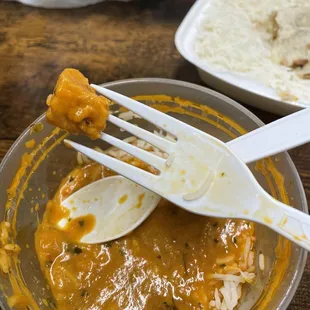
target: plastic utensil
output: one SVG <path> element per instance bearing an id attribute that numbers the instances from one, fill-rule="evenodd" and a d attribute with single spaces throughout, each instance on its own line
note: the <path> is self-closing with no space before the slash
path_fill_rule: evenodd
<path id="1" fill-rule="evenodd" d="M 70 216 L 74 218 L 80 216 L 90 213 L 100 220 L 91 233 L 83 237 L 82 242 L 91 243 L 95 243 L 108 241 L 116 239 L 125 235 L 137 227 L 148 217 L 158 204 L 161 197 L 121 176 L 109 178 L 95 182 L 83 188 L 67 198 L 62 204 L 71 211 Z M 309 140 L 309 132 L 307 128 L 307 124 L 310 117 L 310 108 L 296 113 L 262 127 L 229 142 L 227 144 L 246 164 L 262 158 L 275 154 L 302 144 Z M 138 209 L 133 206 L 138 204 L 139 196 L 143 197 L 143 206 Z M 121 199 L 126 196 L 125 203 L 120 203 Z M 66 224 L 66 220 L 61 222 L 61 228 Z M 109 200 L 108 204 L 105 202 Z"/>
<path id="2" fill-rule="evenodd" d="M 125 235 L 137 227 L 148 217 L 158 204 L 160 197 L 146 189 L 120 176 L 117 176 L 97 181 L 81 189 L 70 196 L 62 204 L 71 211 L 70 216 L 74 218 L 91 213 L 100 220 L 96 225 L 93 231 L 82 238 L 81 242 L 92 243 L 104 242 L 116 239 Z M 296 113 L 262 127 L 229 142 L 227 144 L 246 164 L 254 161 L 292 148 L 302 144 L 309 140 L 309 132 L 307 128 L 307 124 L 310 118 L 310 108 Z M 61 229 L 68 222 L 65 220 L 60 223 Z M 144 197 L 139 203 L 139 197 Z M 143 202 L 139 208 L 135 207 Z M 122 202 L 122 198 L 127 198 Z M 108 204 L 105 202 L 109 200 Z"/>
<path id="3" fill-rule="evenodd" d="M 275 121 L 228 142 L 227 145 L 246 163 L 248 163 L 288 150 L 306 143 L 310 141 L 310 132 L 309 128 L 310 118 L 310 109 L 307 108 Z"/>
<path id="4" fill-rule="evenodd" d="M 160 196 L 121 176 L 115 176 L 99 180 L 84 187 L 71 195 L 63 201 L 62 205 L 70 211 L 70 218 L 75 218 L 91 214 L 96 217 L 96 221 L 94 229 L 88 234 L 82 237 L 80 242 L 87 243 L 96 243 L 110 241 L 126 235 L 142 223 L 155 208 L 160 200 Z M 68 219 L 64 218 L 58 224 L 59 228 L 63 228 L 68 224 Z"/>
<path id="5" fill-rule="evenodd" d="M 138 226 L 148 217 L 158 204 L 160 197 L 146 189 L 120 176 L 97 181 L 83 188 L 67 198 L 62 204 L 71 211 L 70 216 L 73 218 L 91 213 L 100 221 L 96 223 L 94 230 L 90 233 L 82 238 L 81 242 L 92 243 L 104 242 L 116 239 L 127 234 Z M 276 121 L 233 140 L 226 144 L 246 163 L 248 163 L 275 154 L 299 145 L 308 141 L 309 137 L 309 133 L 306 125 L 310 116 L 310 108 L 294 114 Z M 64 220 L 59 224 L 62 229 L 68 220 Z M 140 208 L 134 207 L 139 205 L 143 201 Z M 144 197 L 139 203 L 139 197 Z M 105 202 L 109 200 L 108 204 Z"/>
<path id="6" fill-rule="evenodd" d="M 101 139 L 133 155 L 148 163 L 160 171 L 160 175 L 154 175 L 84 146 L 68 140 L 66 142 L 88 157 L 162 196 L 177 205 L 191 212 L 207 216 L 241 218 L 261 223 L 267 226 L 308 250 L 310 250 L 310 217 L 306 214 L 288 206 L 271 197 L 258 183 L 244 162 L 223 142 L 211 136 L 154 109 L 148 107 L 136 101 L 114 92 L 95 85 L 92 85 L 98 92 L 114 101 L 131 110 L 152 123 L 176 136 L 178 140 L 175 144 L 113 116 L 109 116 L 109 121 L 158 147 L 169 155 L 167 161 L 111 136 L 103 133 Z"/>

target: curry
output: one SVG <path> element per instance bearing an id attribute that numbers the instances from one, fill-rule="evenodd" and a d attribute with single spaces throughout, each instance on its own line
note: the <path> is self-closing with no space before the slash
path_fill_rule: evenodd
<path id="1" fill-rule="evenodd" d="M 236 284 L 234 292 L 237 302 L 229 305 L 231 309 L 235 308 L 242 293 L 242 287 L 245 282 L 252 283 L 255 277 L 255 235 L 253 223 L 227 219 L 213 219 L 191 214 L 163 200 L 149 218 L 139 227 L 129 235 L 114 242 L 94 245 L 80 244 L 79 239 L 93 229 L 95 218 L 90 215 L 74 219 L 68 223 L 64 230 L 59 230 L 55 224 L 62 218 L 69 216 L 68 211 L 61 206 L 62 201 L 78 189 L 101 178 L 115 175 L 110 170 L 95 163 L 82 163 L 78 161 L 79 165 L 62 180 L 53 199 L 47 204 L 43 219 L 39 225 L 35 237 L 35 245 L 39 262 L 53 296 L 57 309 L 210 309 L 229 309 L 226 304 L 227 291 L 225 286 Z M 152 106 L 164 112 L 174 112 L 191 115 L 203 119 L 231 135 L 228 129 L 207 116 L 196 114 L 186 107 L 198 107 L 197 104 L 178 98 L 163 96 L 145 96 L 136 100 L 155 100 Z M 276 250 L 278 257 L 276 264 L 277 273 L 272 284 L 267 285 L 259 303 L 264 309 L 282 278 L 287 265 L 290 247 L 286 241 L 282 248 L 278 246 Z M 28 290 L 24 286 L 20 275 L 16 278 L 8 272 L 15 294 L 8 298 L 8 305 L 24 309 L 28 304 L 34 309 L 39 309 Z M 280 190 L 281 199 L 287 200 L 283 182 L 278 180 L 279 174 L 270 160 L 261 162 L 260 168 L 268 181 L 271 174 Z M 245 130 L 231 120 L 207 107 L 199 106 L 208 115 L 214 115 L 229 124 L 241 134 Z M 128 156 L 120 159 L 152 173 L 158 173 L 155 169 L 134 158 Z M 15 197 L 19 179 L 28 164 L 22 165 L 8 192 L 10 197 Z M 61 136 L 40 158 L 33 168 L 34 171 L 52 147 L 65 137 Z M 168 100 L 177 103 L 181 107 L 169 107 L 159 102 Z M 28 183 L 29 176 L 19 193 L 20 198 Z M 63 126 L 68 120 L 64 110 L 62 121 Z M 71 128 L 79 128 L 74 133 L 82 132 L 78 123 Z M 52 306 L 54 302 L 43 300 L 43 304 Z M 13 220 L 12 232 L 16 231 L 16 220 Z M 13 256 L 14 267 L 18 262 L 18 257 Z M 40 150 L 39 145 L 29 156 Z M 5 207 L 10 210 L 11 199 Z M 62 127 L 70 131 L 70 125 Z"/>
<path id="2" fill-rule="evenodd" d="M 213 276 L 227 271 L 236 274 L 254 271 L 254 253 L 252 249 L 254 237 L 254 228 L 250 222 L 212 219 L 189 213 L 163 200 L 150 217 L 137 229 L 129 235 L 114 242 L 95 245 L 79 244 L 79 240 L 95 226 L 96 219 L 92 214 L 71 220 L 69 211 L 61 205 L 62 201 L 82 187 L 101 178 L 113 175 L 111 171 L 95 163 L 78 166 L 68 176 L 63 179 L 53 199 L 47 204 L 43 220 L 37 230 L 35 237 L 35 245 L 40 264 L 54 296 L 57 308 L 62 309 L 198 309 L 219 308 L 217 296 L 221 291 L 223 298 L 221 309 L 227 305 L 230 310 L 236 305 L 239 299 L 237 285 L 241 288 L 241 283 L 236 285 L 234 291 L 235 297 L 231 305 L 225 297 L 223 282 Z M 98 138 L 105 125 L 108 114 L 108 100 L 96 95 L 85 77 L 78 70 L 66 69 L 59 77 L 54 94 L 49 96 L 47 100 L 48 106 L 47 121 L 74 134 L 82 132 L 93 138 Z M 126 156 L 121 160 L 153 173 L 158 173 L 155 169 L 135 158 Z M 63 218 L 68 218 L 68 224 L 61 231 L 56 224 Z M 147 151 L 152 151 L 151 145 Z M 252 272 L 251 277 L 256 277 Z"/>
<path id="3" fill-rule="evenodd" d="M 65 69 L 60 75 L 57 82 L 54 93 L 48 96 L 47 101 L 48 109 L 46 115 L 48 122 L 60 128 L 68 131 L 73 134 L 83 133 L 93 139 L 99 138 L 101 133 L 105 128 L 108 115 L 109 100 L 102 96 L 98 96 L 93 88 L 89 84 L 87 78 L 77 70 L 73 69 Z"/>
<path id="4" fill-rule="evenodd" d="M 92 220 L 86 217 L 78 220 L 63 231 L 56 228 L 55 224 L 66 214 L 61 205 L 61 201 L 80 188 L 100 178 L 111 176 L 111 171 L 95 163 L 79 166 L 63 179 L 55 197 L 47 205 L 43 220 L 39 226 L 35 236 L 36 250 L 41 267 L 52 291 L 58 309 L 202 309 L 209 309 L 209 304 L 213 297 L 215 288 L 221 288 L 221 281 L 214 280 L 211 275 L 236 266 L 244 261 L 244 248 L 248 238 L 253 238 L 254 228 L 251 223 L 243 221 L 208 218 L 192 214 L 179 208 L 164 200 L 160 204 L 146 221 L 129 235 L 116 241 L 97 245 L 79 244 L 76 240 L 86 233 L 85 229 Z M 140 166 L 136 159 L 133 164 Z M 82 225 L 76 224 L 82 221 Z"/>

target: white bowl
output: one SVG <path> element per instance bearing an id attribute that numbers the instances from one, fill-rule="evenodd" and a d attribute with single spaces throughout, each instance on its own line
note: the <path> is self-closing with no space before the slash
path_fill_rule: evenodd
<path id="1" fill-rule="evenodd" d="M 290 103 L 282 101 L 274 89 L 265 85 L 258 81 L 253 80 L 232 72 L 218 72 L 215 68 L 199 59 L 194 50 L 194 42 L 197 30 L 196 27 L 204 14 L 208 14 L 206 9 L 211 0 L 197 0 L 188 13 L 177 30 L 175 37 L 175 43 L 178 50 L 183 57 L 197 67 L 200 77 L 206 84 L 219 91 L 241 102 L 255 107 L 264 110 L 277 114 L 282 115 L 290 114 L 308 106 L 301 102 Z"/>

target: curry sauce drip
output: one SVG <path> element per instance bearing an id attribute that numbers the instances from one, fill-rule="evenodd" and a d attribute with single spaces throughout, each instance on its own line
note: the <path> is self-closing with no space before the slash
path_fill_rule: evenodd
<path id="1" fill-rule="evenodd" d="M 63 229 L 67 235 L 68 240 L 77 241 L 77 242 L 81 240 L 81 238 L 91 232 L 94 228 L 96 223 L 96 219 L 94 215 L 90 214 L 86 214 L 88 215 L 81 216 L 73 219 L 69 218 L 69 220 L 67 224 Z"/>

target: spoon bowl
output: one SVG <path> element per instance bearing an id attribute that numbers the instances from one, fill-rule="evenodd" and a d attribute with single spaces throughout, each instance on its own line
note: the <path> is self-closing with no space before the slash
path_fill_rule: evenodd
<path id="1" fill-rule="evenodd" d="M 80 242 L 85 243 L 98 243 L 107 242 L 121 237 L 129 233 L 137 227 L 146 219 L 159 203 L 160 197 L 152 192 L 133 182 L 121 176 L 114 176 L 101 179 L 82 188 L 71 195 L 63 201 L 62 206 L 66 208 L 70 211 L 70 216 L 59 221 L 58 227 L 64 230 L 71 220 L 88 215 L 93 215 L 95 218 L 95 224 L 91 232 L 85 235 L 81 238 Z"/>

